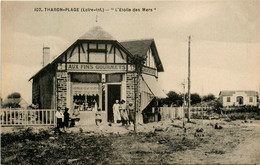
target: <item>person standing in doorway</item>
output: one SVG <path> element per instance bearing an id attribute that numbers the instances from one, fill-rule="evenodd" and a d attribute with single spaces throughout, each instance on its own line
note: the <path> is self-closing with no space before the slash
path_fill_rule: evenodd
<path id="1" fill-rule="evenodd" d="M 57 119 L 57 128 L 56 128 L 59 134 L 61 134 L 61 132 L 60 128 L 64 127 L 63 126 L 63 122 L 62 121 L 64 116 L 59 107 L 58 107 L 55 115 Z"/>
<path id="2" fill-rule="evenodd" d="M 121 120 L 119 109 L 120 105 L 119 103 L 119 100 L 116 100 L 116 101 L 113 106 L 113 111 L 114 119 L 114 123 L 118 123 L 116 122 Z"/>

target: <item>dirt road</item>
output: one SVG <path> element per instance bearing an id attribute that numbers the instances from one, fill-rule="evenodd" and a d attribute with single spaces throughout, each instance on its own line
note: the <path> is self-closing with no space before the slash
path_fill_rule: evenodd
<path id="1" fill-rule="evenodd" d="M 260 162 L 260 129 L 259 124 L 248 124 L 247 126 L 250 128 L 252 128 L 252 134 L 243 142 L 236 147 L 232 153 L 229 153 L 223 156 L 225 157 L 219 161 L 219 163 L 232 164 L 259 164 Z"/>
<path id="2" fill-rule="evenodd" d="M 161 122 L 138 125 L 138 134 L 132 134 L 133 126 L 126 128 L 119 125 L 114 125 L 110 127 L 106 125 L 79 128 L 79 127 L 72 128 L 66 133 L 61 136 L 50 134 L 49 130 L 37 132 L 38 128 L 33 128 L 35 133 L 24 131 L 15 133 L 11 133 L 6 128 L 2 129 L 9 133 L 2 136 L 1 153 L 2 155 L 1 160 L 3 164 L 11 164 L 17 162 L 24 164 L 28 164 L 32 163 L 39 164 L 75 164 L 137 164 L 231 164 L 260 164 L 260 121 L 254 120 L 245 122 L 240 120 L 235 121 L 213 120 L 193 120 L 196 124 L 186 124 L 186 132 L 182 127 L 182 120 L 175 120 L 174 122 L 170 121 Z M 197 130 L 203 128 L 202 136 L 196 136 Z M 216 122 L 224 129 L 213 129 Z M 10 130 L 14 131 L 15 127 Z"/>

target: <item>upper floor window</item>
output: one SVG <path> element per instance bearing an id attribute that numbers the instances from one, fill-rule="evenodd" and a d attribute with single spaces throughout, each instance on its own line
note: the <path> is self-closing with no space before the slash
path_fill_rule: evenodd
<path id="1" fill-rule="evenodd" d="M 80 62 L 99 63 L 126 63 L 127 59 L 127 55 L 119 48 L 115 45 L 114 44 L 96 43 L 84 43 L 71 48 L 67 53 L 67 57 L 66 57 L 68 62 Z M 63 60 L 65 61 L 65 57 Z"/>

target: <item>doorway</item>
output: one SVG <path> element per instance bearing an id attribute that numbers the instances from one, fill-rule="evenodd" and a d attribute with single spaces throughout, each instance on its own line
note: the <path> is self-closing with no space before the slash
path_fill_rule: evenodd
<path id="1" fill-rule="evenodd" d="M 237 99 L 237 101 L 239 105 L 243 105 L 243 97 L 242 96 L 238 96 Z"/>
<path id="2" fill-rule="evenodd" d="M 108 108 L 107 106 L 108 113 L 107 118 L 108 122 L 113 122 L 113 104 L 114 104 L 116 100 L 121 100 L 121 85 L 115 84 L 108 84 L 107 87 L 107 101 L 108 105 L 107 103 Z"/>

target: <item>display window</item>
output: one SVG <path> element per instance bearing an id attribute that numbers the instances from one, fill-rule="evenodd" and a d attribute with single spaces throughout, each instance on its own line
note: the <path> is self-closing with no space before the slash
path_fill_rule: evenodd
<path id="1" fill-rule="evenodd" d="M 97 110 L 99 106 L 99 96 L 98 94 L 94 95 L 88 95 L 82 94 L 84 95 L 74 95 L 73 97 L 73 101 L 74 111 L 97 111 Z"/>
<path id="2" fill-rule="evenodd" d="M 74 83 L 72 86 L 73 105 L 74 112 L 75 111 L 97 111 L 99 107 L 99 98 L 102 96 L 99 96 L 100 94 L 99 84 L 95 83 Z"/>

